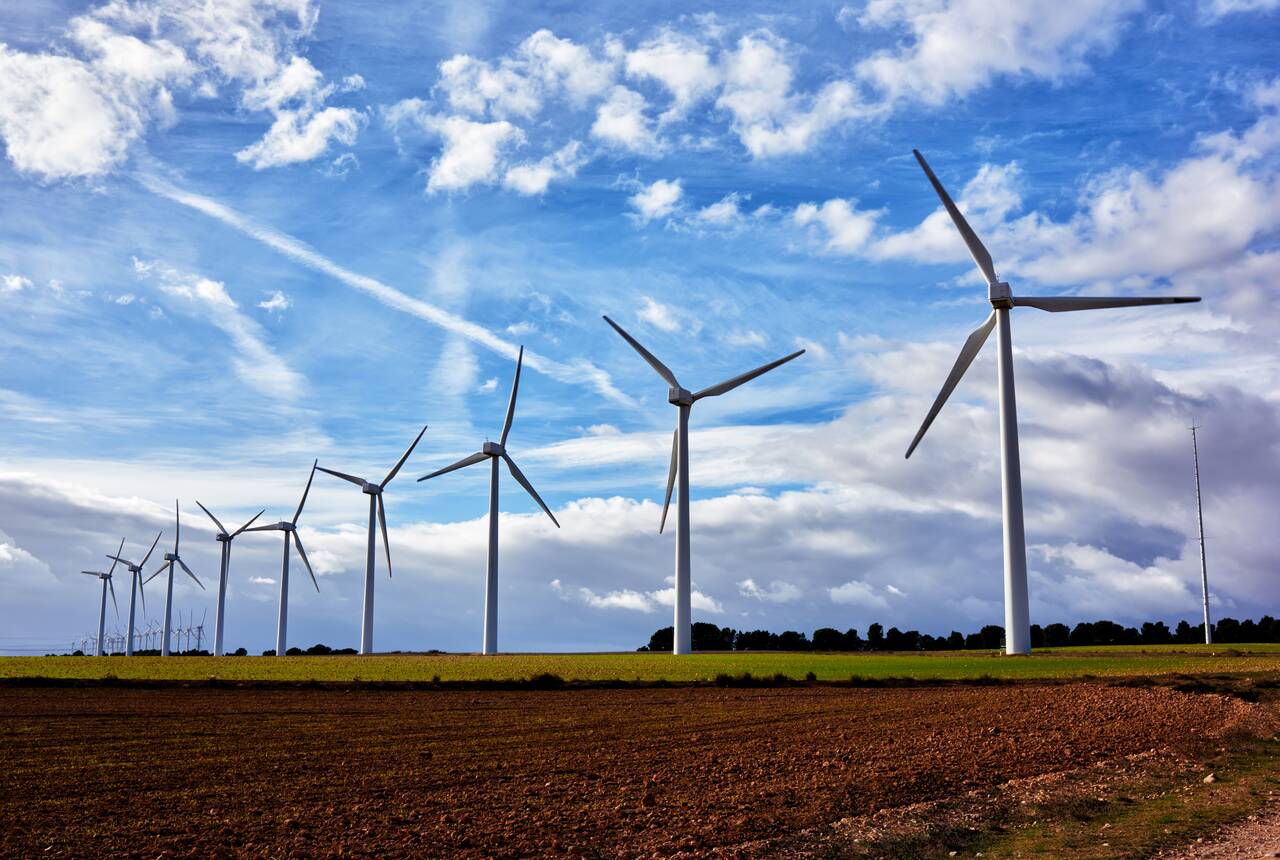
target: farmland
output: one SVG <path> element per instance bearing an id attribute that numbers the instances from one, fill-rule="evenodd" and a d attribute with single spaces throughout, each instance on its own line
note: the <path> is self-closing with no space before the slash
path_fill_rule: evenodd
<path id="1" fill-rule="evenodd" d="M 867 679 L 972 680 L 986 677 L 1015 680 L 1152 675 L 1280 671 L 1280 645 L 1176 646 L 1142 648 L 1043 649 L 1028 657 L 1009 658 L 993 652 L 841 653 L 791 653 L 769 652 L 701 653 L 679 657 L 657 653 L 559 654 L 506 654 L 487 657 L 458 654 L 290 657 L 182 657 L 178 658 L 0 657 L 0 678 L 41 677 L 53 678 L 200 681 L 212 678 L 231 681 L 514 681 L 549 673 L 568 681 L 710 681 L 721 675 L 784 676 L 798 681 L 811 672 L 818 681 L 847 681 L 853 676 Z"/>

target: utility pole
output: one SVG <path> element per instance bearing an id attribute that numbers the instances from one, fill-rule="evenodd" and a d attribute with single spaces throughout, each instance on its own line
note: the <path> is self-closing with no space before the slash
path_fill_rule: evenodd
<path id="1" fill-rule="evenodd" d="M 1198 524 L 1199 530 L 1200 556 L 1202 580 L 1203 617 L 1205 644 L 1212 644 L 1212 631 L 1210 617 L 1206 554 L 1199 467 L 1198 462 L 1198 444 L 1197 435 L 1198 425 L 1192 425 L 1191 430 L 1193 442 L 1193 456 L 1195 475 Z"/>

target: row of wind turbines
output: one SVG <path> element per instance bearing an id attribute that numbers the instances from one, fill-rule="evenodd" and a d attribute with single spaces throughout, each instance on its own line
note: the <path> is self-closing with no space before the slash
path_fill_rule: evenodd
<path id="1" fill-rule="evenodd" d="M 1030 624 L 1010 310 L 1023 306 L 1053 313 L 1196 302 L 1200 297 L 1049 297 L 1015 296 L 1010 285 L 998 277 L 991 256 L 918 150 L 912 151 L 954 224 L 987 285 L 992 312 L 967 338 L 951 371 L 905 454 L 909 459 L 994 329 L 996 333 L 1001 466 L 1006 654 L 1030 653 Z M 359 653 L 373 654 L 374 590 L 378 524 L 390 578 L 391 563 L 383 493 L 408 459 L 426 431 L 426 425 L 380 483 L 313 464 L 299 505 L 292 520 L 253 527 L 261 512 L 232 533 L 203 505 L 199 505 L 218 528 L 216 539 L 222 544 L 214 633 L 214 655 L 222 656 L 226 592 L 232 540 L 247 531 L 283 531 L 276 655 L 286 653 L 290 550 L 296 549 L 318 591 L 319 587 L 296 527 L 317 470 L 356 485 L 369 497 L 368 537 Z M 701 399 L 720 396 L 804 354 L 803 349 L 694 393 L 682 386 L 673 371 L 607 315 L 604 319 L 668 385 L 667 401 L 678 410 L 659 532 L 664 530 L 674 489 L 677 493 L 673 654 L 691 653 L 691 560 L 689 506 L 689 422 L 692 406 Z M 486 572 L 483 654 L 497 652 L 499 480 L 501 462 L 558 528 L 559 522 L 506 450 L 514 416 L 524 349 L 520 348 L 507 411 L 498 442 L 486 441 L 478 452 L 417 479 L 422 482 L 488 460 L 490 467 L 489 541 Z M 128 654 L 132 654 L 135 592 L 160 573 L 168 571 L 162 654 L 169 655 L 173 578 L 178 567 L 204 588 L 179 555 L 180 515 L 175 507 L 175 537 L 173 553 L 164 553 L 164 565 L 143 581 L 143 569 L 160 538 L 159 534 L 139 564 L 122 559 L 123 541 L 110 571 L 84 571 L 103 580 L 98 642 L 102 639 L 106 598 L 116 563 L 125 563 L 131 578 Z M 1209 631 L 1206 581 L 1205 628 Z"/>
<path id="2" fill-rule="evenodd" d="M 110 634 L 88 635 L 71 642 L 71 651 L 86 653 L 93 651 L 97 656 L 128 652 L 128 638 L 123 630 L 117 626 Z M 194 640 L 194 648 L 198 651 L 203 647 L 204 635 L 204 623 L 207 618 L 207 611 L 201 618 L 200 622 L 196 624 L 194 611 L 189 614 L 185 626 L 180 611 L 178 625 L 171 631 L 179 652 L 191 650 Z M 134 633 L 134 639 L 140 651 L 159 650 L 162 629 L 159 621 L 151 620 Z M 99 630 L 105 632 L 104 622 Z M 105 622 L 105 618 L 100 616 L 100 621 Z M 112 589 L 113 604 L 115 594 Z M 145 613 L 145 600 L 142 606 Z M 105 607 L 101 615 L 105 616 Z"/>

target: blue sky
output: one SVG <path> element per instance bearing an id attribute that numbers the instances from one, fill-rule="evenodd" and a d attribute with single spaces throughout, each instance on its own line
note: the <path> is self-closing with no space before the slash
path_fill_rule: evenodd
<path id="1" fill-rule="evenodd" d="M 7 322 L 0 364 L 0 574 L 12 580 L 0 649 L 57 647 L 94 627 L 97 587 L 80 574 L 125 536 L 132 547 L 170 525 L 172 499 L 182 499 L 191 565 L 210 583 L 217 550 L 196 498 L 227 519 L 290 513 L 312 462 L 378 479 L 426 422 L 431 428 L 387 496 L 396 578 L 378 572 L 377 647 L 471 649 L 480 643 L 487 483 L 479 467 L 420 485 L 412 481 L 498 435 L 518 344 L 528 352 L 511 450 L 565 527 L 557 532 L 513 482 L 504 482 L 500 646 L 511 650 L 632 648 L 669 620 L 672 535 L 656 533 L 672 420 L 663 384 L 599 318 L 610 313 L 696 389 L 804 346 L 802 359 L 693 412 L 694 618 L 740 628 L 895 625 L 939 633 L 1001 622 L 998 456 L 992 356 L 982 355 L 911 461 L 901 457 L 965 337 L 985 316 L 983 286 L 910 153 L 918 146 L 964 207 L 1017 293 L 1203 294 L 1200 306 L 1055 316 L 1024 310 L 1014 318 L 1034 622 L 1196 618 L 1199 583 L 1187 424 L 1200 421 L 1215 614 L 1276 613 L 1277 451 L 1280 91 L 1273 58 L 1280 13 L 1270 0 L 1053 4 L 886 0 L 801 6 L 634 4 L 572 11 L 544 4 L 368 4 L 119 0 L 111 3 L 28 3 L 0 8 L 0 310 Z M 301 522 L 323 592 L 293 580 L 291 642 L 356 643 L 366 505 L 351 486 L 320 476 Z M 278 545 L 250 536 L 236 542 L 228 610 L 228 642 L 259 650 L 273 643 Z M 175 605 L 201 612 L 211 596 L 180 584 Z"/>

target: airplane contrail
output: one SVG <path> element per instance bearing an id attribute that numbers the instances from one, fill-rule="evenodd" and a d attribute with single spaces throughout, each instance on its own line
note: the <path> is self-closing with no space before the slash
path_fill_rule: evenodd
<path id="1" fill-rule="evenodd" d="M 153 174 L 137 173 L 134 177 L 149 191 L 209 216 L 311 268 L 373 297 L 388 307 L 410 314 L 463 337 L 513 361 L 517 356 L 518 346 L 496 335 L 484 327 L 430 303 L 410 296 L 378 280 L 347 269 L 294 237 L 257 222 L 213 199 L 184 190 Z M 588 383 L 608 399 L 633 406 L 635 401 L 615 387 L 609 374 L 583 358 L 568 365 L 527 350 L 524 354 L 524 364 L 559 381 L 572 384 Z"/>

